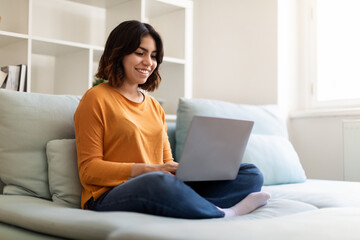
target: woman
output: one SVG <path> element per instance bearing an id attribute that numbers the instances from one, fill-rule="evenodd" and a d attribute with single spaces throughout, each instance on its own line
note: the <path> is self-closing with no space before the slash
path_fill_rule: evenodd
<path id="1" fill-rule="evenodd" d="M 139 90 L 154 91 L 159 85 L 161 78 L 158 70 L 163 58 L 163 48 L 162 41 L 158 33 L 150 25 L 136 21 L 126 21 L 117 26 L 110 34 L 100 61 L 97 77 L 109 81 L 89 89 L 82 98 L 74 116 L 78 159 L 79 175 L 83 188 L 81 204 L 82 208 L 100 211 L 129 211 L 181 218 L 206 218 L 227 217 L 246 214 L 265 204 L 269 198 L 268 194 L 259 192 L 263 182 L 262 175 L 254 165 L 242 165 L 237 179 L 233 181 L 201 182 L 185 184 L 174 176 L 178 164 L 173 161 L 170 145 L 167 137 L 164 111 L 156 100 Z"/>

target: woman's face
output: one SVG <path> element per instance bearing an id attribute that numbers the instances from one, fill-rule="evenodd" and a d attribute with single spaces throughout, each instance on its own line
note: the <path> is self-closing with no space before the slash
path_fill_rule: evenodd
<path id="1" fill-rule="evenodd" d="M 156 44 L 154 40 L 150 35 L 145 35 L 141 40 L 140 45 L 136 51 L 126 56 L 123 59 L 123 64 L 125 73 L 125 77 L 124 81 L 128 84 L 135 85 L 144 84 L 157 66 L 156 55 L 157 55 Z"/>

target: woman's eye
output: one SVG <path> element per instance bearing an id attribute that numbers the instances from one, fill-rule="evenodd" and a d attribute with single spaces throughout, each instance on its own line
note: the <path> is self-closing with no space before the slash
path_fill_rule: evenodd
<path id="1" fill-rule="evenodd" d="M 135 54 L 139 56 L 143 56 L 143 53 L 141 52 L 135 52 Z"/>
<path id="2" fill-rule="evenodd" d="M 151 58 L 156 59 L 158 57 L 156 55 L 152 55 Z"/>

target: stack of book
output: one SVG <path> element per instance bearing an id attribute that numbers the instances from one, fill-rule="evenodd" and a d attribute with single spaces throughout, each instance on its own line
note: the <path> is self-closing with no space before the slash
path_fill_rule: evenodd
<path id="1" fill-rule="evenodd" d="M 1 66 L 0 77 L 0 84 L 1 88 L 23 92 L 26 92 L 27 69 L 27 65 L 23 64 L 19 64 L 21 65 L 10 65 L 2 67 Z"/>

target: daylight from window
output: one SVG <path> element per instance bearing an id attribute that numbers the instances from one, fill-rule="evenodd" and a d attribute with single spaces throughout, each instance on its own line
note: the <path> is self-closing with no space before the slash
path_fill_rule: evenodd
<path id="1" fill-rule="evenodd" d="M 360 0 L 317 0 L 316 11 L 316 63 L 316 78 L 317 80 L 316 93 L 318 101 L 340 100 L 353 99 L 360 99 L 360 7 Z"/>

